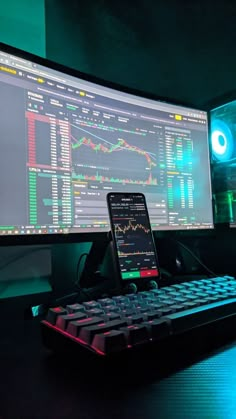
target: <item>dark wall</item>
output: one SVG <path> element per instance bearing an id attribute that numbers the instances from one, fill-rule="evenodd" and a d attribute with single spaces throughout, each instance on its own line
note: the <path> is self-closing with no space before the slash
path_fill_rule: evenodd
<path id="1" fill-rule="evenodd" d="M 158 95 L 189 102 L 199 105 L 236 87 L 235 75 L 236 71 L 236 59 L 235 55 L 236 35 L 235 27 L 236 17 L 236 3 L 232 0 L 219 1 L 193 0 L 160 1 L 152 0 L 116 0 L 90 0 L 86 1 L 72 0 L 46 0 L 46 49 L 47 57 L 54 60 L 100 77 L 143 90 L 149 91 Z"/>

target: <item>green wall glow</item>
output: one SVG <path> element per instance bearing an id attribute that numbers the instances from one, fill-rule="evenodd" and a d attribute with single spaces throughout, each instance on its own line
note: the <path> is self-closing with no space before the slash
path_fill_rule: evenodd
<path id="1" fill-rule="evenodd" d="M 8 0 L 6 1 L 1 1 L 0 8 L 0 41 L 10 45 L 44 57 L 45 55 L 45 9 L 44 0 Z"/>

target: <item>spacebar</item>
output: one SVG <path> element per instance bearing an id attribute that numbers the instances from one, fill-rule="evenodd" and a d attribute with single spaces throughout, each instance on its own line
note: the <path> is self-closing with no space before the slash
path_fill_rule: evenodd
<path id="1" fill-rule="evenodd" d="M 164 318 L 169 320 L 171 328 L 172 333 L 175 334 L 180 333 L 193 328 L 212 322 L 216 321 L 231 315 L 236 314 L 236 298 L 232 298 L 224 301 L 216 302 L 202 306 L 168 315 L 167 314 Z"/>

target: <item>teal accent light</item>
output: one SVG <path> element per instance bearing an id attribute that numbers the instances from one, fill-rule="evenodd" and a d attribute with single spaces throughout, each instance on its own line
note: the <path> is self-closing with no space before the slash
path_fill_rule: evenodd
<path id="1" fill-rule="evenodd" d="M 35 54 L 40 56 L 45 57 L 46 53 L 45 30 L 45 4 L 44 0 L 10 0 L 6 1 L 1 1 L 0 8 L 0 38 L 2 42 Z"/>

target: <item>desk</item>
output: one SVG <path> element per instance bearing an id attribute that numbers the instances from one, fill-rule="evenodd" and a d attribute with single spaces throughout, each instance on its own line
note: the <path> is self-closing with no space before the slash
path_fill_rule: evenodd
<path id="1" fill-rule="evenodd" d="M 236 418 L 236 345 L 230 344 L 201 359 L 166 372 L 159 373 L 158 361 L 140 373 L 138 364 L 133 380 L 128 367 L 119 365 L 119 371 L 123 370 L 122 374 L 98 370 L 95 377 L 89 365 L 83 365 L 83 359 L 64 362 L 61 357 L 54 356 L 42 346 L 38 321 L 34 319 L 22 321 L 10 320 L 6 326 L 1 325 L 0 364 L 1 383 L 0 392 L 0 419 L 75 419 L 109 419 L 137 419 L 217 419 Z"/>

